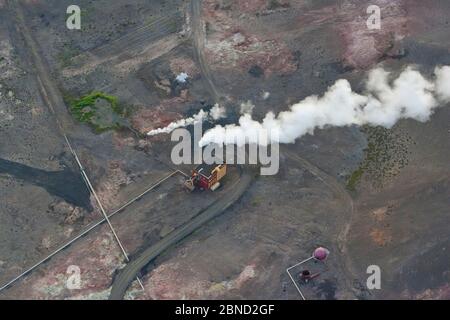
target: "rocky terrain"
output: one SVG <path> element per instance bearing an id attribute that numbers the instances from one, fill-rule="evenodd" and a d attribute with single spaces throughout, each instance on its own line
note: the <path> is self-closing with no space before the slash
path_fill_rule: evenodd
<path id="1" fill-rule="evenodd" d="M 201 0 L 198 18 L 188 1 L 137 0 L 129 1 L 77 1 L 82 11 L 82 30 L 67 30 L 65 23 L 68 0 L 0 1 L 0 243 L 0 299 L 107 299 L 115 276 L 127 261 L 108 224 L 100 224 L 6 288 L 1 287 L 104 218 L 98 202 L 111 217 L 111 222 L 130 260 L 219 198 L 222 193 L 186 193 L 181 184 L 192 166 L 174 166 L 169 157 L 173 145 L 168 134 L 147 137 L 145 133 L 212 107 L 219 100 L 228 110 L 221 124 L 236 122 L 242 108 L 253 108 L 253 116 L 259 120 L 269 111 L 280 112 L 309 95 L 321 95 L 336 79 L 347 78 L 356 92 L 363 90 L 367 71 L 381 65 L 395 74 L 412 64 L 429 77 L 437 65 L 450 65 L 450 42 L 449 23 L 450 3 L 437 0 L 368 0 Z M 154 260 L 140 274 L 144 289 L 135 281 L 126 294 L 125 299 L 301 299 L 285 269 L 310 256 L 317 246 L 329 247 L 328 270 L 303 291 L 308 299 L 449 299 L 448 224 L 450 220 L 449 107 L 442 104 L 427 123 L 403 119 L 390 129 L 366 126 L 321 129 L 281 148 L 280 171 L 276 176 L 258 177 L 241 199 L 221 215 Z M 116 98 L 122 119 L 119 126 L 106 130 L 95 130 L 91 123 L 79 121 L 73 115 L 73 101 L 80 101 L 94 91 Z M 55 89 L 46 93 L 61 96 L 63 112 L 52 110 L 34 61 L 36 55 L 42 58 Z M 379 265 L 383 274 L 381 290 L 366 289 L 367 266 Z M 69 138 L 98 196 L 99 203 L 87 187 L 63 135 Z M 380 31 L 366 28 L 368 5 L 379 5 L 382 16 Z M 69 265 L 80 266 L 81 288 L 67 289 Z M 39 48 L 34 53 L 22 31 L 25 26 Z M 144 195 L 147 189 L 177 170 L 181 170 Z M 187 73 L 187 82 L 176 81 L 179 74 Z M 114 107 L 105 116 L 115 119 Z M 132 199 L 136 200 L 123 209 L 116 211 Z"/>

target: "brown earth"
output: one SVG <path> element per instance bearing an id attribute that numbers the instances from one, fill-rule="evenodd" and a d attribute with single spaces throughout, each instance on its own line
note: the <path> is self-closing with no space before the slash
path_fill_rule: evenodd
<path id="1" fill-rule="evenodd" d="M 129 107 L 128 128 L 96 134 L 87 124 L 74 123 L 68 134 L 108 214 L 146 190 L 154 183 L 174 171 L 170 157 L 171 146 L 167 135 L 147 140 L 145 133 L 213 104 L 217 98 L 209 83 L 226 97 L 229 116 L 224 122 L 235 122 L 241 102 L 253 102 L 255 118 L 262 117 L 268 110 L 281 111 L 310 94 L 322 94 L 335 79 L 346 78 L 360 91 L 367 70 L 379 64 L 395 72 L 413 63 L 428 75 L 438 64 L 450 64 L 448 23 L 449 3 L 435 0 L 313 1 L 203 0 L 200 21 L 204 27 L 205 61 L 212 75 L 206 74 L 195 53 L 186 1 L 116 1 L 105 7 L 105 1 L 78 1 L 89 13 L 82 33 L 67 31 L 62 14 L 70 1 L 22 1 L 27 23 L 59 91 L 77 96 L 96 90 L 117 96 L 121 104 Z M 347 179 L 364 159 L 369 133 L 355 128 L 326 128 L 283 148 L 279 175 L 258 178 L 241 200 L 223 214 L 156 259 L 142 273 L 145 292 L 134 282 L 127 294 L 127 299 L 231 299 L 300 299 L 285 269 L 304 259 L 319 245 L 331 249 L 327 270 L 305 293 L 309 299 L 397 298 L 406 299 L 449 299 L 448 236 L 450 184 L 448 106 L 442 106 L 429 122 L 402 121 L 386 133 L 388 163 L 374 163 L 352 191 L 346 190 Z M 53 116 L 41 95 L 28 49 L 17 30 L 8 26 L 16 21 L 14 11 L 0 0 L 0 132 L 0 158 L 47 172 L 64 172 L 61 182 L 80 175 Z M 93 197 L 85 197 L 92 208 L 79 208 L 52 192 L 48 186 L 2 173 L 0 179 L 2 253 L 0 262 L 1 280 L 3 284 L 101 218 Z M 106 299 L 116 271 L 126 262 L 107 225 L 98 227 L 0 293 L 1 299 Z M 163 237 L 221 194 L 183 192 L 181 175 L 177 175 L 110 219 L 131 258 Z M 369 292 L 365 287 L 366 268 L 375 263 L 382 270 L 382 290 Z M 367 5 L 378 4 L 382 11 L 382 28 L 378 31 L 366 29 Z M 66 286 L 68 266 L 77 264 L 81 270 L 82 289 L 70 291 Z M 189 81 L 182 86 L 173 80 L 181 71 L 189 74 Z M 96 18 L 105 13 L 110 19 Z"/>

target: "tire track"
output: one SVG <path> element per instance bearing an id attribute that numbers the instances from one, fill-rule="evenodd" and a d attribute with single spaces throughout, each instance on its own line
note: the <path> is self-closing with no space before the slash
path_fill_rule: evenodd
<path id="1" fill-rule="evenodd" d="M 103 215 L 104 219 L 87 230 L 89 231 L 105 221 L 109 226 L 112 233 L 126 260 L 129 261 L 128 256 L 115 232 L 103 207 L 95 192 L 95 191 L 81 163 L 66 134 L 74 125 L 73 119 L 69 114 L 59 90 L 50 76 L 50 69 L 45 60 L 42 56 L 37 42 L 32 36 L 30 29 L 27 25 L 22 5 L 19 1 L 12 1 L 10 0 L 6 2 L 8 9 L 15 13 L 17 32 L 21 33 L 24 38 L 26 48 L 29 49 L 29 56 L 31 64 L 35 67 L 35 74 L 39 87 L 42 98 L 51 113 L 54 117 L 58 128 L 68 148 L 73 155 L 85 183 L 90 193 L 94 196 Z M 85 233 L 59 248 L 52 254 L 39 262 L 20 275 L 1 287 L 0 290 L 4 289 L 31 271 L 38 266 L 85 234 Z"/>
<path id="2" fill-rule="evenodd" d="M 161 240 L 148 248 L 125 266 L 114 280 L 109 300 L 121 300 L 129 286 L 143 268 L 156 258 L 162 253 L 181 241 L 198 229 L 221 214 L 235 203 L 243 195 L 250 185 L 253 179 L 254 174 L 248 167 L 240 168 L 242 172 L 238 181 L 227 189 L 230 191 L 210 206 L 202 211 L 189 221 L 176 229 L 170 233 Z"/>
<path id="3" fill-rule="evenodd" d="M 144 47 L 146 43 L 149 43 L 166 35 L 169 33 L 173 33 L 179 31 L 184 17 L 178 12 L 171 15 L 162 17 L 152 23 L 126 34 L 125 35 L 106 44 L 90 50 L 88 52 L 98 57 L 112 57 L 116 55 L 119 55 L 125 51 L 132 51 Z"/>
<path id="4" fill-rule="evenodd" d="M 231 191 L 202 211 L 195 217 L 180 227 L 175 230 L 158 242 L 147 249 L 136 258 L 127 264 L 120 272 L 114 281 L 109 299 L 114 300 L 122 299 L 131 282 L 145 266 L 152 261 L 162 253 L 188 236 L 205 224 L 221 214 L 242 196 L 248 188 L 253 180 L 254 174 L 248 166 L 238 167 L 242 173 L 240 178 L 234 185 L 230 187 Z M 201 0 L 192 0 L 190 5 L 191 15 L 191 21 L 192 39 L 194 46 L 194 53 L 202 74 L 205 79 L 208 90 L 216 102 L 221 101 L 221 96 L 216 88 L 208 65 L 204 56 L 204 42 L 205 36 L 203 31 L 201 16 Z"/>
<path id="5" fill-rule="evenodd" d="M 194 54 L 197 61 L 199 65 L 209 91 L 216 103 L 220 102 L 222 98 L 214 83 L 214 80 L 208 64 L 206 63 L 206 59 L 204 55 L 205 41 L 206 37 L 205 32 L 202 21 L 201 14 L 201 0 L 191 0 L 190 7 L 191 23 L 191 27 L 192 39 L 194 47 Z"/>
<path id="6" fill-rule="evenodd" d="M 141 27 L 105 44 L 86 51 L 76 56 L 71 59 L 74 65 L 63 69 L 62 72 L 65 76 L 73 76 L 90 71 L 102 64 L 113 60 L 120 63 L 136 55 L 143 54 L 150 49 L 151 50 L 153 44 L 157 42 L 171 37 L 182 29 L 184 15 L 178 11 L 171 15 L 162 17 L 151 23 Z"/>

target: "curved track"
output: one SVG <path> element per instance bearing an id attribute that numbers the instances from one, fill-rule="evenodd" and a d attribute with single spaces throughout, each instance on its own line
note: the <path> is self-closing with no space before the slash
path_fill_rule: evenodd
<path id="1" fill-rule="evenodd" d="M 131 282 L 135 279 L 138 273 L 150 262 L 170 247 L 179 242 L 205 224 L 219 215 L 227 209 L 243 195 L 251 183 L 254 176 L 252 170 L 247 167 L 241 167 L 241 175 L 234 185 L 229 187 L 229 192 L 210 206 L 202 211 L 192 219 L 180 227 L 174 230 L 161 240 L 141 253 L 138 257 L 129 262 L 119 274 L 114 281 L 109 299 L 114 300 L 122 299 Z"/>
<path id="2" fill-rule="evenodd" d="M 114 280 L 109 299 L 114 300 L 122 299 L 126 291 L 130 284 L 144 267 L 167 249 L 179 242 L 202 226 L 222 213 L 241 197 L 250 185 L 254 176 L 253 171 L 248 167 L 243 166 L 239 167 L 241 175 L 234 185 L 229 187 L 230 191 L 210 206 L 202 211 L 192 219 L 180 227 L 174 230 L 161 240 L 152 246 L 148 248 L 125 266 Z M 201 18 L 201 0 L 192 0 L 190 4 L 192 39 L 195 57 L 205 80 L 207 88 L 215 102 L 221 101 L 221 95 L 215 86 L 211 72 L 204 56 L 204 47 L 205 37 L 203 25 Z"/>

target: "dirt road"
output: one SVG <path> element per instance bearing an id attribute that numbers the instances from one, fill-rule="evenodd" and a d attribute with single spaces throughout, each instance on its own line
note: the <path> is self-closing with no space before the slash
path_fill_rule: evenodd
<path id="1" fill-rule="evenodd" d="M 115 300 L 122 299 L 129 285 L 141 269 L 163 252 L 189 235 L 206 223 L 222 213 L 241 197 L 250 185 L 255 175 L 249 167 L 238 167 L 241 171 L 241 175 L 238 181 L 234 185 L 230 187 L 230 191 L 187 223 L 173 231 L 159 242 L 145 250 L 141 255 L 129 263 L 120 273 L 114 281 L 110 296 L 110 300 Z M 204 49 L 205 35 L 201 17 L 201 0 L 193 0 L 190 2 L 192 39 L 196 59 L 206 83 L 207 88 L 215 102 L 219 103 L 223 98 L 215 86 L 212 74 L 206 61 L 204 55 Z"/>
<path id="2" fill-rule="evenodd" d="M 249 167 L 241 167 L 241 177 L 232 185 L 228 189 L 229 191 L 222 197 L 185 224 L 170 233 L 160 241 L 145 250 L 141 255 L 129 262 L 123 270 L 119 274 L 114 281 L 109 299 L 114 300 L 122 299 L 127 289 L 132 281 L 143 268 L 163 252 L 172 246 L 179 242 L 205 224 L 219 215 L 227 209 L 243 195 L 250 185 L 255 174 Z"/>
<path id="3" fill-rule="evenodd" d="M 19 33 L 23 36 L 27 47 L 30 60 L 35 69 L 35 72 L 41 94 L 44 101 L 54 115 L 57 123 L 60 128 L 62 133 L 70 132 L 74 125 L 73 119 L 70 115 L 65 105 L 59 90 L 51 78 L 51 70 L 44 59 L 42 57 L 36 40 L 32 37 L 30 29 L 27 25 L 21 4 L 17 1 L 8 1 L 7 4 L 12 13 L 15 13 L 17 22 L 15 25 L 18 33 Z"/>
<path id="4" fill-rule="evenodd" d="M 201 0 L 192 0 L 190 4 L 191 22 L 191 33 L 194 49 L 195 57 L 199 65 L 209 91 L 215 101 L 219 103 L 221 99 L 221 96 L 214 83 L 212 74 L 206 61 L 204 54 L 205 41 L 206 37 L 205 32 L 202 21 L 201 14 Z"/>
<path id="5" fill-rule="evenodd" d="M 64 139 L 68 148 L 73 155 L 74 159 L 77 164 L 87 189 L 94 197 L 102 213 L 114 236 L 127 261 L 128 259 L 127 254 L 115 232 L 103 207 L 88 177 L 87 176 L 81 163 L 67 136 L 67 133 L 73 131 L 75 124 L 63 100 L 62 95 L 51 76 L 51 70 L 40 52 L 38 43 L 32 36 L 30 29 L 27 25 L 23 10 L 22 5 L 19 1 L 7 1 L 8 7 L 15 15 L 16 19 L 16 31 L 23 36 L 25 45 L 29 55 L 30 63 L 35 69 L 34 71 L 43 100 L 53 115 L 58 126 L 60 133 Z M 20 278 L 23 274 L 10 281 L 8 285 Z M 31 267 L 33 269 L 47 259 L 45 259 Z"/>

